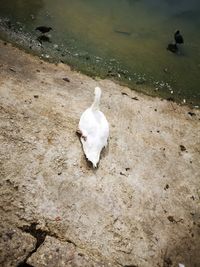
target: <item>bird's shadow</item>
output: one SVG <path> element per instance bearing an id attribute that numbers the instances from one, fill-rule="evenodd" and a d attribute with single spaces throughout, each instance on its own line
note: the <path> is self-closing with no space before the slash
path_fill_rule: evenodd
<path id="1" fill-rule="evenodd" d="M 109 148 L 110 144 L 109 139 L 107 145 L 107 146 L 102 149 L 100 157 L 100 161 L 103 157 L 104 158 L 108 155 L 109 151 Z"/>

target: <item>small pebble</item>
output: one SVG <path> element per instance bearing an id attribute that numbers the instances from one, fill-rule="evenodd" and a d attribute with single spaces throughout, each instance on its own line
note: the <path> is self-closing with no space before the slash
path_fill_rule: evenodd
<path id="1" fill-rule="evenodd" d="M 70 82 L 70 80 L 66 77 L 62 79 L 65 80 L 63 81 Z"/>
<path id="2" fill-rule="evenodd" d="M 197 115 L 193 112 L 189 112 L 187 113 L 191 116 L 195 116 Z"/>
<path id="3" fill-rule="evenodd" d="M 169 185 L 167 183 L 164 189 L 165 190 L 169 189 Z"/>
<path id="4" fill-rule="evenodd" d="M 186 151 L 186 150 L 185 146 L 181 145 L 180 146 L 181 151 Z"/>
<path id="5" fill-rule="evenodd" d="M 171 222 L 175 222 L 174 218 L 172 217 L 174 216 L 168 216 L 167 219 Z"/>
<path id="6" fill-rule="evenodd" d="M 17 71 L 13 68 L 8 68 L 11 70 L 9 71 L 15 72 Z"/>

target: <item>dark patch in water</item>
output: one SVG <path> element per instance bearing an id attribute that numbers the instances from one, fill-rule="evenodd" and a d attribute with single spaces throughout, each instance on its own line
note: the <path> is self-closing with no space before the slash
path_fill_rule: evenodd
<path id="1" fill-rule="evenodd" d="M 51 43 L 50 38 L 49 37 L 45 35 L 42 35 L 37 38 L 37 39 L 40 43 L 44 42 L 48 42 Z"/>
<path id="2" fill-rule="evenodd" d="M 178 52 L 178 48 L 176 44 L 175 44 L 169 43 L 171 44 L 168 44 L 167 50 L 168 50 L 173 53 L 177 53 Z"/>
<path id="3" fill-rule="evenodd" d="M 121 34 L 130 36 L 128 35 L 131 35 L 131 32 L 125 31 L 115 30 L 115 32 Z"/>

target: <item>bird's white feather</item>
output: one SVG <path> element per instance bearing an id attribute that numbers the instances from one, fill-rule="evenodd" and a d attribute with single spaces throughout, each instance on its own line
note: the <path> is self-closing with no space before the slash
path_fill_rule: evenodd
<path id="1" fill-rule="evenodd" d="M 85 110 L 81 116 L 79 123 L 79 129 L 82 133 L 81 140 L 83 147 L 84 152 L 88 160 L 92 162 L 93 166 L 96 168 L 100 158 L 100 154 L 103 148 L 106 147 L 109 135 L 109 125 L 107 120 L 104 114 L 99 110 L 99 106 L 101 94 L 101 90 L 98 86 L 95 89 L 95 98 L 93 103 L 89 108 Z"/>

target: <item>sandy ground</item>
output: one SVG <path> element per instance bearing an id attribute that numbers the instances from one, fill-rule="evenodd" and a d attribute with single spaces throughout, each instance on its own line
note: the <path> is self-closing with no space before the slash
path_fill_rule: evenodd
<path id="1" fill-rule="evenodd" d="M 57 65 L 44 62 L 13 47 L 0 42 L 0 137 L 1 144 L 0 157 L 1 188 L 0 211 L 1 219 L 0 266 L 28 266 L 41 267 L 80 266 L 169 267 L 184 263 L 186 267 L 200 267 L 200 114 L 199 110 L 191 110 L 171 102 L 142 95 L 107 80 L 93 79 L 79 73 L 71 71 L 69 67 L 62 64 Z M 94 170 L 89 167 L 84 157 L 80 142 L 75 133 L 81 113 L 92 103 L 94 87 L 98 85 L 103 89 L 101 108 L 110 123 L 110 137 L 109 146 L 103 154 L 98 169 Z M 69 81 L 62 80 L 67 77 Z"/>

